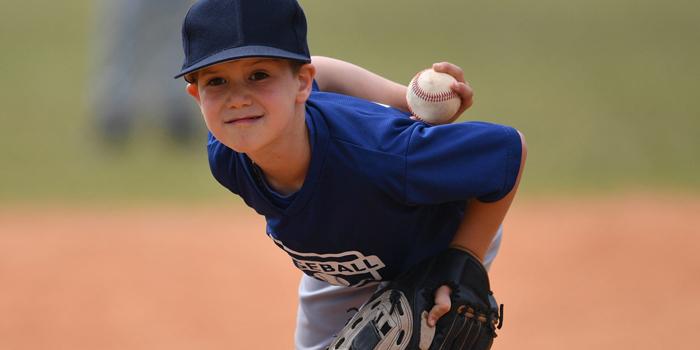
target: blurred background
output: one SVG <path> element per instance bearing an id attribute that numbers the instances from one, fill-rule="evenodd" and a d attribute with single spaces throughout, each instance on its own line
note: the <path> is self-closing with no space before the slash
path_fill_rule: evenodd
<path id="1" fill-rule="evenodd" d="M 475 91 L 475 104 L 460 120 L 483 120 L 513 125 L 526 135 L 530 152 L 520 194 L 506 222 L 507 237 L 491 276 L 506 306 L 506 322 L 495 349 L 659 348 L 669 346 L 690 348 L 700 309 L 700 262 L 693 250 L 700 246 L 700 230 L 692 222 L 700 211 L 700 101 L 695 95 L 700 69 L 700 4 L 686 0 L 664 2 L 656 0 L 424 1 L 406 0 L 401 2 L 300 0 L 309 21 L 309 42 L 312 53 L 348 60 L 402 83 L 433 62 L 446 60 L 460 65 Z M 291 348 L 297 275 L 286 257 L 264 238 L 264 222 L 214 181 L 209 172 L 205 149 L 206 133 L 195 107 L 184 91 L 184 82 L 170 79 L 180 67 L 179 24 L 190 1 L 64 1 L 29 0 L 4 4 L 0 17 L 0 143 L 0 349 L 96 349 Z M 276 296 L 255 308 L 261 289 Z M 254 335 L 272 324 L 279 334 Z"/>

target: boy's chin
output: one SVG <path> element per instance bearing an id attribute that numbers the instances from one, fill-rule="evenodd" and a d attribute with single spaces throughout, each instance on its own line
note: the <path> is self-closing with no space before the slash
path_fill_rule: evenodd
<path id="1" fill-rule="evenodd" d="M 229 148 L 238 153 L 250 153 L 255 151 L 256 145 L 251 144 L 246 142 L 242 142 L 238 140 L 233 140 L 224 138 L 223 140 L 219 139 L 220 142 Z"/>

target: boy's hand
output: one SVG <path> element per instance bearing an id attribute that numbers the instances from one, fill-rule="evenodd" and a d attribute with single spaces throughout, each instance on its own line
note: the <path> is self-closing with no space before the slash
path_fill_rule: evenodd
<path id="1" fill-rule="evenodd" d="M 443 124 L 448 124 L 454 121 L 466 110 L 473 105 L 473 90 L 469 84 L 464 79 L 464 74 L 462 69 L 458 66 L 448 62 L 440 62 L 432 64 L 432 69 L 438 72 L 449 74 L 458 81 L 451 86 L 453 91 L 459 95 L 461 100 L 461 105 L 455 115 Z M 416 119 L 413 115 L 411 119 Z"/>

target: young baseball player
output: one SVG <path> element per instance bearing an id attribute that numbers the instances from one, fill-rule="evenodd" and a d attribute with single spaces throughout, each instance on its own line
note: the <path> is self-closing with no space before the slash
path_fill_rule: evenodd
<path id="1" fill-rule="evenodd" d="M 304 273 L 299 288 L 300 299 L 295 339 L 297 349 L 323 349 L 359 306 L 375 291 L 379 282 L 388 281 L 420 261 L 455 245 L 470 251 L 488 267 L 501 241 L 499 228 L 516 191 L 525 156 L 521 134 L 511 127 L 479 122 L 432 126 L 411 119 L 406 111 L 405 88 L 351 64 L 323 57 L 311 59 L 306 40 L 306 21 L 302 10 L 295 0 L 201 0 L 191 7 L 182 26 L 185 61 L 178 75 L 188 81 L 187 90 L 200 107 L 209 132 L 208 152 L 211 170 L 216 180 L 267 219 L 267 235 L 291 257 L 292 263 Z M 453 88 L 464 101 L 456 117 L 471 104 L 471 92 L 456 66 L 444 62 L 434 67 L 460 80 Z M 443 286 L 436 294 L 436 305 L 429 315 L 432 324 L 450 307 L 449 288 Z"/>

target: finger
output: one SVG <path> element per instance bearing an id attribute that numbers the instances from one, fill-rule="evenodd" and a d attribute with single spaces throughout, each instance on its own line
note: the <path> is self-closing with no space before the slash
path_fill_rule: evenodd
<path id="1" fill-rule="evenodd" d="M 435 304 L 429 313 L 428 318 L 428 326 L 434 327 L 438 319 L 440 318 L 450 310 L 451 306 L 451 302 L 450 298 L 451 290 L 449 286 L 443 285 L 435 292 Z"/>
<path id="2" fill-rule="evenodd" d="M 464 73 L 462 69 L 458 66 L 448 62 L 441 62 L 437 63 L 434 63 L 432 67 L 435 71 L 448 74 L 454 77 L 457 81 L 461 82 L 465 82 L 464 77 Z"/>
<path id="3" fill-rule="evenodd" d="M 456 82 L 451 85 L 451 89 L 460 96 L 460 97 L 463 101 L 472 99 L 473 95 L 474 95 L 473 90 L 469 84 L 460 82 Z"/>
<path id="4" fill-rule="evenodd" d="M 444 124 L 448 124 L 453 122 L 461 116 L 463 112 L 469 108 L 473 105 L 473 91 L 469 85 L 465 83 L 454 83 L 451 87 L 453 91 L 457 94 L 460 99 L 460 106 L 456 113 Z"/>
<path id="5" fill-rule="evenodd" d="M 459 115 L 473 104 L 473 97 L 474 95 L 473 90 L 468 83 L 464 83 L 456 82 L 451 87 L 454 92 L 458 94 L 461 100 L 461 105 L 457 115 Z"/>

